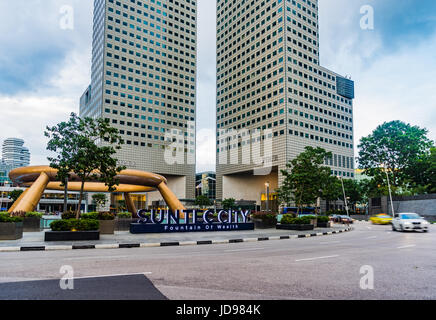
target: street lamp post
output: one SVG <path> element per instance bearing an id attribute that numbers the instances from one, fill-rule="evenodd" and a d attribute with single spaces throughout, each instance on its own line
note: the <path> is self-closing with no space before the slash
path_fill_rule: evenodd
<path id="1" fill-rule="evenodd" d="M 349 216 L 349 212 L 347 198 L 345 193 L 345 189 L 342 177 L 338 176 L 338 177 L 341 181 L 343 191 L 345 206 L 346 211 L 347 215 L 348 216 Z"/>
<path id="2" fill-rule="evenodd" d="M 389 176 L 384 164 L 381 165 L 384 170 L 386 174 L 388 186 L 389 193 L 391 205 L 392 215 L 393 218 L 395 216 L 393 203 L 392 196 L 391 188 L 390 183 Z"/>
<path id="3" fill-rule="evenodd" d="M 270 185 L 269 182 L 267 182 L 265 183 L 266 191 L 266 211 L 268 214 L 269 210 L 269 189 Z"/>

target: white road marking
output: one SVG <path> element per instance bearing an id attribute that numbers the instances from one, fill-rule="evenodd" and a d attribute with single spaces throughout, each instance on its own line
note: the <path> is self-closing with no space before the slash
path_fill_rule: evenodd
<path id="1" fill-rule="evenodd" d="M 308 261 L 322 259 L 332 258 L 339 257 L 339 255 L 333 255 L 331 256 L 326 256 L 320 257 L 310 258 L 302 259 L 294 260 L 297 262 L 304 261 Z"/>
<path id="2" fill-rule="evenodd" d="M 376 236 L 372 236 L 367 238 L 365 239 L 374 239 L 378 237 Z"/>
<path id="3" fill-rule="evenodd" d="M 266 248 L 254 248 L 250 249 L 244 249 L 230 250 L 226 250 L 223 252 L 236 252 L 251 251 L 259 250 L 263 250 Z"/>
<path id="4" fill-rule="evenodd" d="M 416 245 L 405 245 L 407 246 L 403 246 L 396 248 L 399 249 L 404 249 L 409 248 L 416 247 Z"/>
<path id="5" fill-rule="evenodd" d="M 88 256 L 90 257 L 80 257 L 66 258 L 62 259 L 68 261 L 79 260 L 96 259 L 109 259 L 126 258 L 130 258 L 130 256 L 96 256 L 98 257 L 92 256 Z"/>
<path id="6" fill-rule="evenodd" d="M 79 277 L 67 278 L 63 278 L 68 280 L 72 279 L 74 280 L 81 279 L 103 278 L 110 277 L 130 276 L 132 275 L 142 275 L 144 276 L 154 274 L 151 272 L 145 272 L 141 273 L 121 274 L 100 275 L 90 276 Z M 25 282 L 42 281 L 46 281 L 59 280 L 59 278 L 54 277 L 56 278 L 31 278 L 27 279 L 21 278 L 17 278 L 16 281 L 12 281 L 13 282 Z M 7 279 L 7 282 L 11 282 L 11 280 L 12 279 Z M 5 279 L 1 279 L 0 283 L 4 283 L 2 281 Z"/>
<path id="7" fill-rule="evenodd" d="M 151 272 L 146 272 L 142 273 L 138 273 L 124 274 L 120 274 L 102 275 L 94 276 L 76 277 L 72 277 L 76 280 L 77 279 L 86 279 L 97 278 L 114 277 L 124 276 L 139 275 L 150 275 L 153 273 Z"/>
<path id="8" fill-rule="evenodd" d="M 329 242 L 320 242 L 320 244 L 331 244 L 340 243 L 340 241 L 333 241 Z"/>

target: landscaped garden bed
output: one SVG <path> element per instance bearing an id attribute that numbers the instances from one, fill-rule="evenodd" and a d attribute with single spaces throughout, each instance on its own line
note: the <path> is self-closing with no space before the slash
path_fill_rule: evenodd
<path id="1" fill-rule="evenodd" d="M 55 221 L 50 224 L 51 231 L 45 232 L 45 241 L 75 241 L 96 240 L 100 240 L 100 233 L 99 229 L 100 225 L 99 220 L 91 219 L 82 219 L 78 220 L 73 218 L 71 214 L 64 214 L 62 220 Z"/>
<path id="2" fill-rule="evenodd" d="M 115 222 L 115 230 L 118 231 L 129 231 L 130 229 L 130 225 L 133 223 L 137 222 L 139 218 L 137 219 L 135 219 L 133 218 L 131 213 L 129 212 L 120 212 L 119 214 L 118 212 Z"/>
<path id="3" fill-rule="evenodd" d="M 332 224 L 329 217 L 327 216 L 318 216 L 317 219 L 317 227 L 320 228 L 330 228 Z"/>
<path id="4" fill-rule="evenodd" d="M 274 228 L 277 224 L 277 215 L 272 213 L 262 212 L 257 212 L 251 215 L 251 220 L 254 224 L 255 225 L 255 229 L 263 229 Z"/>
<path id="5" fill-rule="evenodd" d="M 24 218 L 23 221 L 23 232 L 40 232 L 41 230 L 41 222 L 42 214 L 37 212 L 30 212 L 26 213 Z"/>
<path id="6" fill-rule="evenodd" d="M 106 212 L 92 212 L 94 213 L 83 214 L 81 215 L 81 219 L 90 220 L 99 220 L 100 234 L 104 235 L 113 234 L 114 234 L 115 230 L 115 217 L 113 214 Z"/>
<path id="7" fill-rule="evenodd" d="M 0 214 L 0 240 L 14 240 L 21 239 L 23 236 L 23 218 L 17 217 L 12 217 L 8 214 Z"/>
<path id="8" fill-rule="evenodd" d="M 282 230 L 299 230 L 297 231 L 313 230 L 315 225 L 310 222 L 312 221 L 311 217 L 294 218 L 292 215 L 285 214 L 282 218 L 279 224 L 276 225 L 276 228 Z"/>

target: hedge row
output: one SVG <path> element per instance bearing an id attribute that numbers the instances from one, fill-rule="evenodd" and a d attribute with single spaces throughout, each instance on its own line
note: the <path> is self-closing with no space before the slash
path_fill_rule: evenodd
<path id="1" fill-rule="evenodd" d="M 99 230 L 99 222 L 98 220 L 88 219 L 79 220 L 73 219 L 65 219 L 61 220 L 58 220 L 51 223 L 50 226 L 52 231 L 95 231 Z"/>

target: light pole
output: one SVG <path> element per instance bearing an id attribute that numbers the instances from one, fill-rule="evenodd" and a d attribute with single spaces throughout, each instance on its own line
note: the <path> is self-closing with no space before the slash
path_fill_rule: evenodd
<path id="1" fill-rule="evenodd" d="M 345 189 L 342 177 L 338 176 L 338 179 L 342 180 L 341 181 L 343 192 L 344 197 L 345 205 L 347 216 L 349 216 L 348 204 L 345 192 Z"/>
<path id="2" fill-rule="evenodd" d="M 391 205 L 392 215 L 393 218 L 395 216 L 393 203 L 392 196 L 391 188 L 390 183 L 389 176 L 384 164 L 382 162 L 381 166 L 384 170 L 386 174 L 388 186 L 389 193 Z"/>
<path id="3" fill-rule="evenodd" d="M 2 211 L 3 207 L 2 208 L 3 204 L 3 196 L 4 192 L 2 191 L 1 195 L 0 206 L 0 213 Z"/>
<path id="4" fill-rule="evenodd" d="M 269 182 L 267 182 L 265 183 L 266 191 L 266 211 L 268 214 L 269 210 L 269 189 L 270 185 Z"/>

